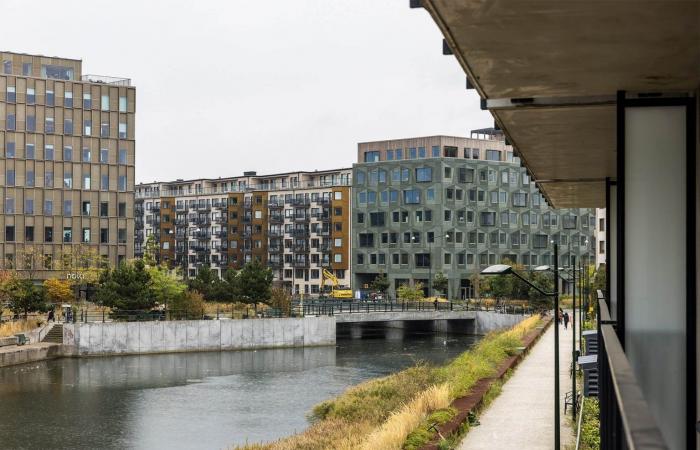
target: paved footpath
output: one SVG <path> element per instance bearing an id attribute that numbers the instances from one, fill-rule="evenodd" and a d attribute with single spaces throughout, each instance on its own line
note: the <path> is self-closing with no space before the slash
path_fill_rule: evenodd
<path id="1" fill-rule="evenodd" d="M 471 428 L 459 447 L 460 450 L 503 449 L 554 449 L 554 403 L 553 399 L 554 385 L 554 323 L 516 369 L 512 376 L 503 387 L 502 392 L 479 418 L 481 425 Z M 558 325 L 560 332 L 560 370 L 561 448 L 565 449 L 574 444 L 573 432 L 563 412 L 565 393 L 571 390 L 571 379 L 568 374 L 571 362 L 572 334 L 571 326 L 565 331 L 563 325 Z"/>

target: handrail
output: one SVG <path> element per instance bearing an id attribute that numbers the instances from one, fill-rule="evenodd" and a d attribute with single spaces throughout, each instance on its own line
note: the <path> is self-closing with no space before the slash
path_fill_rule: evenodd
<path id="1" fill-rule="evenodd" d="M 603 294 L 599 290 L 598 294 L 599 316 L 600 324 L 599 329 L 603 344 L 603 362 L 608 366 L 609 380 L 603 377 L 602 382 L 610 382 L 614 392 L 615 401 L 626 443 L 626 448 L 630 450 L 663 449 L 668 448 L 645 400 L 630 363 L 618 338 L 616 331 L 611 323 L 609 310 Z"/>

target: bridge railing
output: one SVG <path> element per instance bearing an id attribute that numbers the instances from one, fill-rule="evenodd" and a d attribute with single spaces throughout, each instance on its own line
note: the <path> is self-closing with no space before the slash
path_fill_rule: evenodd
<path id="1" fill-rule="evenodd" d="M 374 313 L 386 313 L 416 311 L 420 312 L 441 311 L 487 311 L 506 314 L 518 314 L 523 315 L 530 314 L 534 311 L 529 306 L 504 304 L 494 305 L 487 302 L 429 302 L 424 301 L 408 302 L 403 301 L 379 302 L 355 301 L 351 302 L 335 300 L 308 300 L 304 301 L 295 301 L 291 309 L 304 315 L 322 315 Z"/>

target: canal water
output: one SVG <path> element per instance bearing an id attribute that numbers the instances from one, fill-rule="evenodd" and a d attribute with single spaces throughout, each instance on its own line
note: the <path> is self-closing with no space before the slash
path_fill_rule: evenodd
<path id="1" fill-rule="evenodd" d="M 479 337 L 415 332 L 377 327 L 363 329 L 361 333 L 340 333 L 335 347 L 196 353 L 69 359 L 63 359 L 0 369 L 0 449 L 48 449 L 59 448 L 82 449 L 124 448 L 143 449 L 225 449 L 237 444 L 268 441 L 302 431 L 308 426 L 307 415 L 315 404 L 341 393 L 348 387 L 369 379 L 391 373 L 421 361 L 441 363 L 454 357 L 475 343 Z"/>

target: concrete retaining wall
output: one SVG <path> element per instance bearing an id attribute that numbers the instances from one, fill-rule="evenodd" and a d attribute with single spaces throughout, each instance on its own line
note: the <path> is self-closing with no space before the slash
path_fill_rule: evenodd
<path id="1" fill-rule="evenodd" d="M 51 343 L 39 343 L 39 344 L 19 346 L 7 347 L 0 351 L 0 367 L 4 367 L 57 358 L 63 356 L 62 345 Z"/>
<path id="2" fill-rule="evenodd" d="M 530 316 L 511 314 L 504 314 L 493 312 L 478 311 L 476 317 L 476 325 L 475 330 L 476 334 L 486 334 L 490 332 L 511 327 L 515 325 L 524 319 Z"/>
<path id="3" fill-rule="evenodd" d="M 150 322 L 65 324 L 63 330 L 64 346 L 67 352 L 79 355 L 132 354 L 195 351 L 213 351 L 264 348 L 332 345 L 336 342 L 335 319 L 331 317 L 230 320 L 170 321 Z"/>

